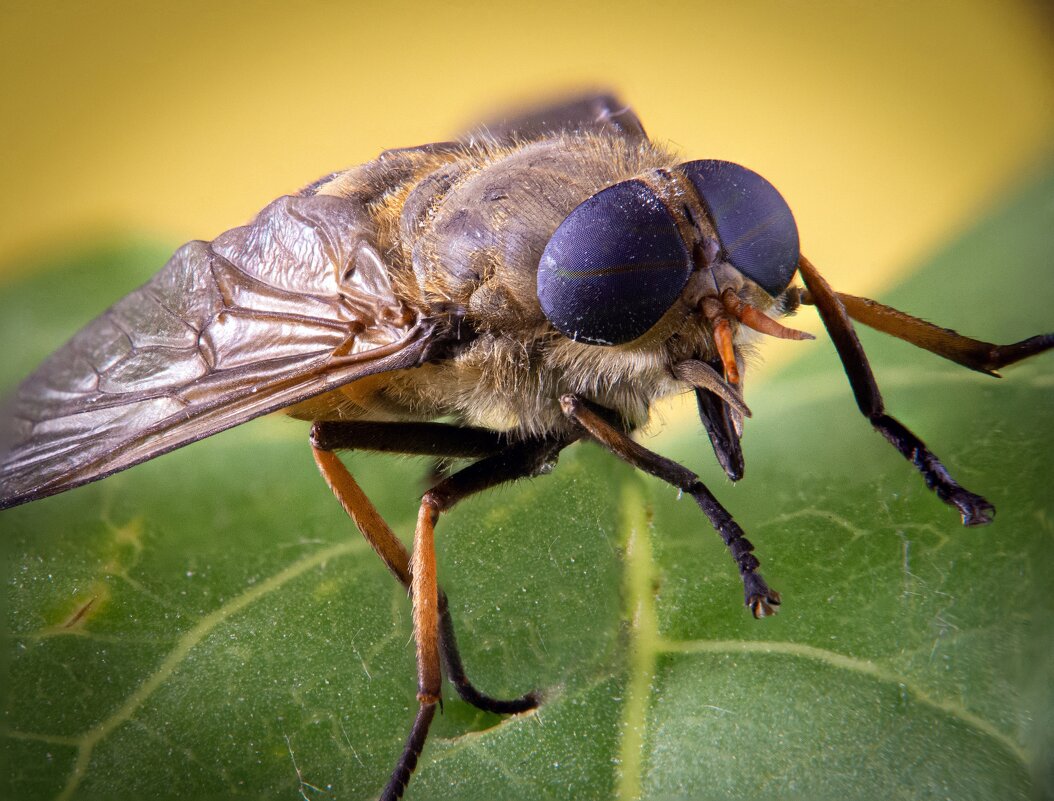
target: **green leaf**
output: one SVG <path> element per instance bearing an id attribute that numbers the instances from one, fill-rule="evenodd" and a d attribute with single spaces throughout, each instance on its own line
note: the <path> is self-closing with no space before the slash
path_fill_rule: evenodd
<path id="1" fill-rule="evenodd" d="M 553 475 L 474 497 L 440 520 L 439 565 L 470 674 L 485 691 L 512 696 L 539 687 L 547 697 L 539 712 L 508 719 L 477 712 L 449 694 L 407 796 L 423 799 L 1030 798 L 1052 793 L 1054 608 L 1047 587 L 1052 561 L 1054 446 L 1049 355 L 1007 371 L 1001 382 L 974 374 L 893 340 L 862 333 L 891 411 L 922 436 L 961 481 L 1000 508 L 993 526 L 967 530 L 859 415 L 829 342 L 801 346 L 808 356 L 748 394 L 755 415 L 744 438 L 748 478 L 733 488 L 718 471 L 698 424 L 675 424 L 649 444 L 695 468 L 747 530 L 785 606 L 773 620 L 751 620 L 732 561 L 695 504 L 588 444 L 568 449 Z M 373 798 L 387 780 L 416 708 L 408 599 L 365 545 L 314 471 L 303 423 L 268 417 L 92 485 L 0 514 L 4 569 L 3 798 Z M 1049 328 L 1054 252 L 1054 175 L 1008 205 L 882 300 L 979 336 L 1008 342 Z M 0 370 L 9 387 L 80 324 L 160 266 L 166 254 L 152 246 L 102 249 L 6 289 L 0 301 L 0 334 L 11 349 Z M 424 469 L 419 461 L 353 454 L 350 468 L 399 533 L 410 536 Z"/>

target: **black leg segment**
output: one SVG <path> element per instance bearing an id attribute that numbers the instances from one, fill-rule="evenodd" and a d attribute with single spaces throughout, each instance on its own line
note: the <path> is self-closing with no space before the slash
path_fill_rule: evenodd
<path id="1" fill-rule="evenodd" d="M 745 536 L 741 528 L 694 473 L 677 463 L 645 448 L 632 440 L 628 435 L 605 420 L 600 413 L 585 401 L 573 395 L 565 395 L 560 400 L 566 415 L 575 421 L 595 439 L 624 461 L 666 482 L 692 496 L 724 541 L 738 567 L 744 584 L 745 602 L 756 618 L 774 614 L 780 602 L 780 595 L 770 588 L 757 570 L 760 563 L 753 553 L 754 547 Z"/>
<path id="2" fill-rule="evenodd" d="M 401 798 L 416 766 L 426 740 L 429 728 L 435 713 L 436 703 L 421 705 L 412 727 L 403 751 L 389 780 L 380 797 L 380 801 L 396 801 Z"/>
<path id="3" fill-rule="evenodd" d="M 481 458 L 499 453 L 510 445 L 507 437 L 498 432 L 480 428 L 462 427 L 439 423 L 415 422 L 322 421 L 313 424 L 311 434 L 312 445 L 322 450 L 354 449 L 410 455 L 423 455 L 444 458 Z"/>
<path id="4" fill-rule="evenodd" d="M 874 427 L 904 456 L 918 469 L 927 484 L 941 500 L 959 510 L 964 525 L 971 526 L 990 523 L 995 511 L 993 506 L 982 497 L 967 490 L 954 481 L 937 456 L 931 452 L 919 438 L 900 422 L 885 412 L 883 401 L 866 356 L 846 311 L 836 294 L 806 258 L 800 257 L 799 270 L 843 364 L 858 406 Z"/>

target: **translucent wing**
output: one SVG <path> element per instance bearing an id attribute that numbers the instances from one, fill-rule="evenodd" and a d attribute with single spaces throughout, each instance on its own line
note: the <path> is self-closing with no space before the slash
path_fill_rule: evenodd
<path id="1" fill-rule="evenodd" d="M 1 509 L 87 483 L 271 411 L 282 408 L 367 375 L 418 364 L 427 344 L 428 329 L 394 297 L 385 265 L 374 248 L 372 222 L 356 202 L 329 196 L 278 198 L 252 224 L 226 232 L 211 243 L 196 241 L 183 246 L 151 281 L 121 300 L 73 337 L 20 386 L 5 408 Z"/>
<path id="2" fill-rule="evenodd" d="M 645 139 L 646 135 L 640 120 L 629 106 L 610 93 L 601 92 L 569 97 L 564 100 L 500 115 L 484 124 L 473 129 L 465 139 L 482 135 L 501 141 L 515 140 L 526 141 L 543 138 L 570 131 L 587 131 L 611 133 L 633 139 Z"/>

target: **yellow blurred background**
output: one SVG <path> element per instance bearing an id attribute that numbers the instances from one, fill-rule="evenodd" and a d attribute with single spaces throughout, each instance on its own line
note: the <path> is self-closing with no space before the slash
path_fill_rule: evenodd
<path id="1" fill-rule="evenodd" d="M 973 218 L 1052 154 L 1054 126 L 1054 15 L 1040 2 L 974 0 L 861 2 L 598 2 L 495 5 L 479 2 L 417 3 L 262 2 L 252 3 L 6 2 L 0 27 L 3 109 L 4 186 L 0 234 L 0 284 L 23 271 L 28 256 L 130 232 L 172 243 L 211 236 L 246 220 L 271 199 L 333 169 L 367 160 L 383 149 L 449 138 L 496 106 L 569 88 L 596 85 L 614 88 L 636 107 L 652 137 L 673 142 L 688 158 L 717 157 L 740 161 L 770 178 L 788 199 L 798 218 L 805 252 L 842 287 L 871 293 Z"/>

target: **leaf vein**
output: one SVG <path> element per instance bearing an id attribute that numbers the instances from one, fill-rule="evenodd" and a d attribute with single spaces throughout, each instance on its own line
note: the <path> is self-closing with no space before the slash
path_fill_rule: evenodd
<path id="1" fill-rule="evenodd" d="M 77 759 L 65 786 L 57 797 L 57 801 L 68 801 L 74 794 L 86 775 L 95 747 L 118 727 L 132 719 L 137 710 L 173 675 L 192 649 L 223 623 L 252 604 L 294 579 L 332 559 L 366 549 L 366 545 L 360 541 L 352 540 L 334 545 L 302 558 L 265 580 L 254 585 L 205 616 L 192 628 L 177 640 L 173 649 L 152 674 L 145 679 L 116 711 L 73 741 L 78 747 Z"/>
<path id="2" fill-rule="evenodd" d="M 820 662 L 836 668 L 867 676 L 879 682 L 897 685 L 909 693 L 921 704 L 948 715 L 999 743 L 1019 762 L 1027 768 L 1031 762 L 1027 752 L 1014 740 L 991 722 L 975 714 L 953 700 L 934 697 L 923 688 L 875 662 L 800 643 L 773 641 L 702 640 L 686 641 L 664 640 L 659 643 L 660 650 L 669 653 L 689 654 L 710 653 L 715 654 L 732 653 L 788 656 Z"/>

